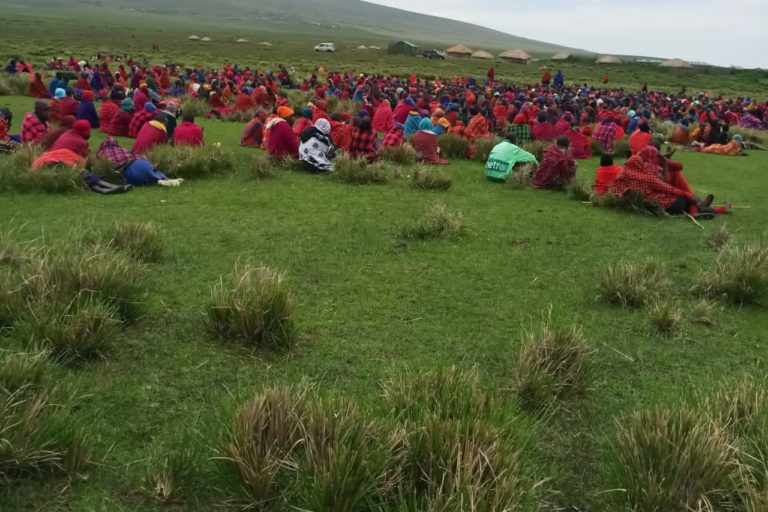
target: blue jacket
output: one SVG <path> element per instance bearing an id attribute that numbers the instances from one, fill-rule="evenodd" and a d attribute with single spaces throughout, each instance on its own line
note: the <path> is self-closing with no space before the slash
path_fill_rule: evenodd
<path id="1" fill-rule="evenodd" d="M 419 129 L 419 125 L 421 121 L 421 117 L 418 115 L 409 114 L 404 124 L 403 131 L 406 136 L 414 135 Z"/>
<path id="2" fill-rule="evenodd" d="M 77 111 L 76 118 L 79 120 L 83 119 L 89 121 L 92 128 L 99 128 L 100 124 L 98 115 L 93 102 L 84 100 L 80 102 Z"/>

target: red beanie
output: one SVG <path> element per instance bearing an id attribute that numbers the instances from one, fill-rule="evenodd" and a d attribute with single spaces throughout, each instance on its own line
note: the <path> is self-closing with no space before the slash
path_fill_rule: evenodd
<path id="1" fill-rule="evenodd" d="M 85 101 L 92 101 L 94 98 L 94 93 L 92 92 L 93 91 L 87 90 L 82 93 L 82 96 Z"/>
<path id="2" fill-rule="evenodd" d="M 90 123 L 86 120 L 78 120 L 73 125 L 72 129 L 79 134 L 85 139 L 89 139 L 91 135 L 91 127 Z"/>

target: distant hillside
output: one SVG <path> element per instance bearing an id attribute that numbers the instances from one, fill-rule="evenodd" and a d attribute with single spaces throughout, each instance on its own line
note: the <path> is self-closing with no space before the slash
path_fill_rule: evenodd
<path id="1" fill-rule="evenodd" d="M 573 49 L 553 44 L 523 38 L 467 23 L 419 14 L 357 0 L 132 0 L 128 2 L 120 0 L 48 0 L 2 0 L 5 5 L 29 8 L 30 14 L 36 11 L 43 15 L 62 15 L 68 12 L 88 11 L 92 16 L 102 12 L 106 19 L 119 15 L 135 17 L 150 16 L 155 20 L 162 18 L 195 24 L 202 28 L 206 25 L 244 27 L 264 32 L 286 32 L 286 26 L 300 24 L 308 28 L 315 26 L 323 32 L 330 30 L 363 32 L 384 38 L 413 40 L 443 45 L 462 44 L 480 49 L 495 50 L 520 47 L 533 54 L 546 54 Z"/>

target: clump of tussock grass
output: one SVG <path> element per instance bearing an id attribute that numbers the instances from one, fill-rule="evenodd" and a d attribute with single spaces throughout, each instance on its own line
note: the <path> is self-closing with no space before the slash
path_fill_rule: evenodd
<path id="1" fill-rule="evenodd" d="M 451 189 L 452 184 L 452 177 L 450 173 L 441 169 L 427 166 L 418 166 L 412 170 L 410 187 L 416 189 L 443 190 Z"/>
<path id="2" fill-rule="evenodd" d="M 733 433 L 740 436 L 754 434 L 762 425 L 763 420 L 768 417 L 768 393 L 765 380 L 756 378 L 751 375 L 744 374 L 737 380 L 720 384 L 710 402 L 713 416 Z"/>
<path id="3" fill-rule="evenodd" d="M 69 305 L 47 304 L 32 306 L 27 316 L 18 322 L 15 328 L 16 333 L 34 347 L 44 347 L 49 350 L 53 356 L 65 360 L 91 360 L 101 358 L 106 354 L 117 333 L 120 319 L 114 307 L 92 297 L 87 297 L 73 301 Z"/>
<path id="4" fill-rule="evenodd" d="M 629 191 L 621 197 L 616 196 L 612 191 L 605 194 L 595 194 L 592 198 L 592 204 L 597 207 L 611 208 L 626 211 L 632 213 L 657 217 L 664 217 L 668 215 L 656 202 L 647 202 L 642 195 L 634 191 Z"/>
<path id="5" fill-rule="evenodd" d="M 221 115 L 219 118 L 222 122 L 241 123 L 246 123 L 253 119 L 255 115 L 256 110 L 254 109 L 243 111 L 236 111 L 230 114 Z"/>
<path id="6" fill-rule="evenodd" d="M 632 156 L 631 152 L 631 148 L 628 141 L 624 139 L 618 139 L 614 141 L 614 149 L 613 156 L 616 158 L 629 158 Z"/>
<path id="7" fill-rule="evenodd" d="M 515 374 L 512 378 L 511 386 L 525 406 L 536 408 L 544 407 L 553 402 L 585 391 L 589 380 L 589 361 L 591 353 L 580 327 L 576 325 L 561 327 L 555 325 L 550 313 L 538 328 L 531 328 L 523 333 L 522 345 L 515 366 Z"/>
<path id="8" fill-rule="evenodd" d="M 691 303 L 689 314 L 690 320 L 694 323 L 709 327 L 713 327 L 718 324 L 717 315 L 719 311 L 720 307 L 717 302 L 704 298 Z"/>
<path id="9" fill-rule="evenodd" d="M 0 329 L 11 326 L 21 313 L 24 305 L 24 299 L 22 291 L 24 287 L 24 283 L 18 274 L 4 269 L 0 269 Z"/>
<path id="10" fill-rule="evenodd" d="M 13 270 L 17 270 L 28 260 L 30 248 L 29 244 L 20 244 L 15 238 L 15 231 L 11 230 L 7 231 L 0 231 L 0 268 L 4 267 Z"/>
<path id="11" fill-rule="evenodd" d="M 180 434 L 176 434 L 159 448 L 153 448 L 148 465 L 148 482 L 155 500 L 164 504 L 174 504 L 182 499 L 185 494 L 193 492 L 197 488 L 211 484 L 205 471 L 210 455 L 210 446 L 205 445 L 208 433 L 187 431 Z"/>
<path id="12" fill-rule="evenodd" d="M 34 353 L 30 352 L 18 352 L 2 351 L 0 354 L 0 390 L 13 394 L 24 388 L 36 388 L 40 386 L 44 383 L 48 368 L 47 360 L 48 356 L 47 352 L 43 351 Z"/>
<path id="13" fill-rule="evenodd" d="M 729 135 L 731 136 L 738 134 L 742 136 L 745 141 L 752 142 L 759 144 L 763 144 L 766 140 L 766 134 L 764 130 L 759 130 L 744 128 L 737 126 L 732 126 L 729 131 Z"/>
<path id="14" fill-rule="evenodd" d="M 519 454 L 501 431 L 479 422 L 468 425 L 456 420 L 445 421 L 432 417 L 427 419 L 421 427 L 408 436 L 406 455 L 401 485 L 406 495 L 399 500 L 412 506 L 408 509 L 431 511 L 446 510 L 472 510 L 480 512 L 489 512 L 503 510 L 531 510 L 538 491 L 538 484 L 525 477 Z"/>
<path id="15" fill-rule="evenodd" d="M 673 137 L 676 127 L 675 123 L 653 120 L 650 124 L 653 131 L 655 137 L 659 139 L 663 142 L 669 141 Z"/>
<path id="16" fill-rule="evenodd" d="M 360 185 L 367 184 L 377 184 L 386 183 L 388 176 L 387 167 L 380 164 L 369 164 L 365 159 L 357 158 L 352 158 L 346 155 L 340 155 L 334 161 L 334 176 L 339 180 L 352 184 Z"/>
<path id="17" fill-rule="evenodd" d="M 383 161 L 392 162 L 401 165 L 414 165 L 420 158 L 419 154 L 409 143 L 405 143 L 399 146 L 390 146 L 383 148 L 379 151 L 379 158 Z"/>
<path id="18" fill-rule="evenodd" d="M 125 254 L 139 262 L 152 263 L 161 261 L 165 254 L 165 248 L 162 238 L 162 232 L 156 225 L 150 222 L 146 223 L 132 222 L 118 222 L 113 225 L 103 232 L 98 234 L 99 241 L 104 247 L 108 247 Z"/>
<path id="19" fill-rule="evenodd" d="M 533 140 L 521 146 L 522 149 L 531 154 L 535 156 L 537 161 L 541 162 L 543 158 L 544 152 L 547 147 L 553 143 L 548 141 Z"/>
<path id="20" fill-rule="evenodd" d="M 668 286 L 668 282 L 663 273 L 661 266 L 657 261 L 649 259 L 643 262 L 635 262 L 623 261 L 608 265 L 602 269 L 599 278 L 600 299 L 605 302 L 626 308 L 631 307 L 640 307 L 656 299 Z"/>
<path id="21" fill-rule="evenodd" d="M 28 96 L 30 81 L 27 73 L 17 73 L 16 74 L 10 75 L 6 74 L 0 75 L 0 96 Z"/>
<path id="22" fill-rule="evenodd" d="M 37 193 L 60 194 L 85 191 L 87 188 L 83 180 L 84 174 L 84 169 L 78 166 L 71 167 L 65 166 L 45 167 L 33 170 L 31 168 L 33 161 L 41 155 L 42 151 L 38 145 L 23 145 L 19 150 L 0 159 L 0 190 L 11 191 L 22 193 Z"/>
<path id="23" fill-rule="evenodd" d="M 719 229 L 710 235 L 707 241 L 708 246 L 712 249 L 718 251 L 723 249 L 731 242 L 732 236 L 726 225 L 722 225 Z"/>
<path id="24" fill-rule="evenodd" d="M 442 204 L 434 204 L 425 215 L 415 221 L 407 223 L 401 226 L 397 235 L 397 239 L 400 243 L 416 240 L 453 239 L 461 234 L 464 229 L 464 222 L 461 214 L 452 212 L 448 207 Z"/>
<path id="25" fill-rule="evenodd" d="M 272 267 L 257 267 L 251 264 L 237 264 L 230 278 L 226 280 L 222 277 L 212 290 L 212 299 L 208 306 L 208 324 L 211 331 L 221 339 L 239 339 L 256 347 L 282 350 L 291 348 L 296 340 L 296 328 L 293 320 L 294 298 L 283 283 L 284 273 Z"/>
<path id="26" fill-rule="evenodd" d="M 467 159 L 468 152 L 470 148 L 469 142 L 466 138 L 452 134 L 446 134 L 439 136 L 439 146 L 441 155 L 445 158 L 450 159 Z"/>
<path id="27" fill-rule="evenodd" d="M 190 114 L 196 117 L 204 117 L 211 113 L 210 105 L 205 100 L 191 97 L 185 95 L 182 99 L 182 112 L 185 114 Z"/>
<path id="28" fill-rule="evenodd" d="M 277 177 L 277 169 L 279 165 L 275 163 L 273 159 L 265 152 L 260 152 L 254 157 L 249 166 L 250 177 L 256 180 L 260 180 L 273 178 Z"/>
<path id="29" fill-rule="evenodd" d="M 115 170 L 113 163 L 108 160 L 100 158 L 90 158 L 86 164 L 86 168 L 89 173 L 98 176 L 103 180 L 115 184 L 123 184 L 124 180 L 122 175 L 119 171 Z"/>
<path id="30" fill-rule="evenodd" d="M 535 164 L 530 163 L 528 164 L 516 164 L 511 173 L 507 177 L 506 182 L 512 189 L 519 190 L 531 187 L 534 179 L 535 172 L 537 167 Z"/>
<path id="31" fill-rule="evenodd" d="M 2 447 L 0 451 L 0 481 L 7 484 L 18 480 L 51 475 L 73 475 L 87 466 L 90 461 L 90 448 L 82 430 L 77 425 L 72 416 L 70 407 L 55 401 L 56 391 L 34 390 L 27 385 L 13 392 L 0 389 L 0 431 L 2 435 Z"/>
<path id="32" fill-rule="evenodd" d="M 294 157 L 287 156 L 280 158 L 276 158 L 269 156 L 270 159 L 277 168 L 282 169 L 287 171 L 298 172 L 303 172 L 307 170 L 303 162 Z"/>
<path id="33" fill-rule="evenodd" d="M 585 180 L 577 177 L 571 181 L 571 182 L 566 188 L 567 193 L 569 198 L 578 201 L 590 201 L 592 194 L 592 186 Z"/>
<path id="34" fill-rule="evenodd" d="M 391 458 L 391 444 L 374 424 L 364 421 L 355 407 L 347 401 L 324 401 L 310 399 L 306 385 L 293 388 L 269 388 L 241 405 L 227 432 L 221 456 L 234 468 L 239 480 L 244 506 L 257 509 L 266 509 L 280 501 L 301 510 L 357 510 L 368 504 L 383 504 L 394 496 L 396 482 L 392 465 L 397 459 Z"/>
<path id="35" fill-rule="evenodd" d="M 710 510 L 728 497 L 728 490 L 734 475 L 734 449 L 723 426 L 694 407 L 658 408 L 637 412 L 617 424 L 613 472 L 618 487 L 624 490 L 622 501 L 632 510 Z"/>
<path id="36" fill-rule="evenodd" d="M 170 178 L 195 179 L 227 174 L 234 170 L 234 159 L 232 153 L 215 144 L 207 145 L 203 147 L 177 146 L 164 144 L 156 146 L 149 151 L 148 158 L 156 165 L 158 169 Z"/>
<path id="37" fill-rule="evenodd" d="M 762 303 L 768 291 L 768 248 L 760 246 L 749 245 L 741 247 L 728 247 L 719 254 L 713 269 L 700 273 L 693 288 L 693 292 L 705 298 L 721 300 L 740 305 L 753 305 Z"/>
<path id="38" fill-rule="evenodd" d="M 665 337 L 671 337 L 681 332 L 683 320 L 683 311 L 678 305 L 671 301 L 659 300 L 654 300 L 648 307 L 648 316 L 651 327 L 654 332 Z"/>
<path id="39" fill-rule="evenodd" d="M 391 416 L 399 420 L 418 422 L 427 417 L 434 417 L 443 421 L 454 420 L 465 421 L 470 424 L 486 419 L 492 412 L 494 405 L 494 398 L 482 389 L 479 373 L 476 367 L 466 370 L 453 366 L 437 368 L 427 371 L 411 368 L 386 379 L 381 383 L 382 395 L 391 412 Z"/>
<path id="40" fill-rule="evenodd" d="M 474 149 L 473 160 L 476 161 L 485 163 L 488 159 L 493 148 L 497 145 L 498 141 L 496 138 L 481 138 L 476 140 L 474 144 Z"/>
<path id="41" fill-rule="evenodd" d="M 139 265 L 128 257 L 102 245 L 80 245 L 73 247 L 64 247 L 56 251 L 48 250 L 30 263 L 26 280 L 26 292 L 32 301 L 65 305 L 77 301 L 94 298 L 115 309 L 122 320 L 132 320 L 138 317 L 141 310 L 145 291 Z"/>

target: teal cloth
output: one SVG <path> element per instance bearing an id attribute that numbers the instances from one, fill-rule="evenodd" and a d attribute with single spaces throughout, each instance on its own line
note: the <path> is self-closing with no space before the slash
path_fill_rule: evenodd
<path id="1" fill-rule="evenodd" d="M 492 149 L 485 167 L 485 174 L 487 179 L 494 181 L 505 181 L 517 163 L 531 163 L 538 164 L 537 159 L 530 153 L 507 141 L 503 141 Z"/>

